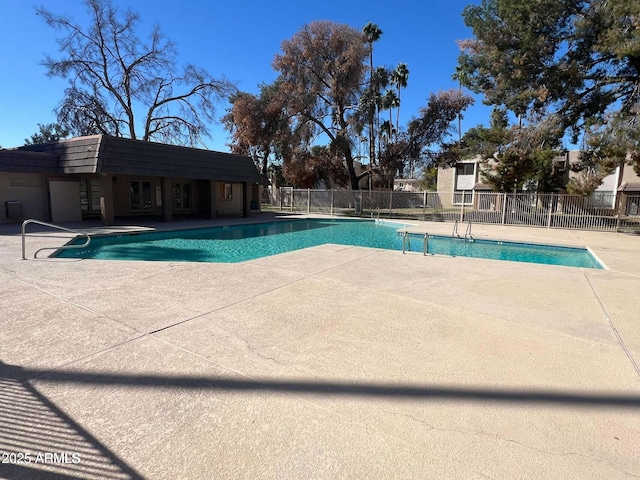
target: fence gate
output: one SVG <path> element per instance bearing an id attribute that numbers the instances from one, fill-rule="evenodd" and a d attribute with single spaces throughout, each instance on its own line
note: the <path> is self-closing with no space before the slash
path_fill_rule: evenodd
<path id="1" fill-rule="evenodd" d="M 280 209 L 287 208 L 293 209 L 293 187 L 280 187 Z"/>

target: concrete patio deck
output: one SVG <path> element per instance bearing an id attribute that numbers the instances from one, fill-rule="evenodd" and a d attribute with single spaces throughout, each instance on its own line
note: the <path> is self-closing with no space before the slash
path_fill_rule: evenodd
<path id="1" fill-rule="evenodd" d="M 0 225 L 0 461 L 0 478 L 192 479 L 201 478 L 492 478 L 606 479 L 640 478 L 640 235 L 473 225 L 473 237 L 588 246 L 609 269 L 597 270 L 415 254 L 337 245 L 325 245 L 237 264 L 39 259 L 21 260 L 21 241 L 17 225 Z M 44 231 L 27 239 L 28 257 L 39 247 L 61 245 L 64 234 Z M 453 224 L 412 222 L 416 231 L 450 234 Z M 30 460 L 15 465 L 18 453 L 30 452 Z M 202 226 L 201 221 L 160 226 Z"/>

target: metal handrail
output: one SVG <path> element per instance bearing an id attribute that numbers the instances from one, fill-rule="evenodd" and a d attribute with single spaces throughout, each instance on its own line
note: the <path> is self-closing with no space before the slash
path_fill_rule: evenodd
<path id="1" fill-rule="evenodd" d="M 410 252 L 411 248 L 410 243 L 410 238 L 408 233 L 409 232 L 405 230 L 403 233 L 402 252 L 404 255 L 405 253 L 405 252 L 407 244 L 408 242 L 408 248 Z"/>
<path id="2" fill-rule="evenodd" d="M 37 254 L 41 251 L 46 250 L 52 250 L 73 249 L 84 248 L 90 244 L 91 239 L 88 233 L 71 229 L 48 223 L 32 219 L 27 219 L 22 224 L 22 259 L 26 260 L 26 226 L 31 223 L 33 223 L 61 230 L 83 236 L 87 238 L 86 243 L 79 245 L 66 245 L 59 247 L 44 247 L 37 250 L 34 254 L 34 258 L 37 258 Z"/>
<path id="3" fill-rule="evenodd" d="M 468 223 L 465 232 L 465 242 L 469 237 L 473 242 L 473 238 L 471 234 L 471 220 L 468 220 Z"/>
<path id="4" fill-rule="evenodd" d="M 402 249 L 402 253 L 405 254 L 407 250 L 411 252 L 410 235 L 406 229 L 403 233 Z M 423 242 L 423 255 L 427 256 L 428 252 L 428 240 L 429 238 L 428 233 L 424 233 Z"/>
<path id="5" fill-rule="evenodd" d="M 456 236 L 456 234 L 459 238 L 459 235 L 457 234 L 458 226 L 458 220 L 455 220 L 455 221 L 452 233 L 452 238 Z"/>

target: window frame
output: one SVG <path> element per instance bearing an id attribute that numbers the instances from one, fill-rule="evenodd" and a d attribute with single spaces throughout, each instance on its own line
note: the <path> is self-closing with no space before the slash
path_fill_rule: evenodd
<path id="1" fill-rule="evenodd" d="M 154 207 L 152 187 L 154 183 L 150 180 L 129 180 L 129 207 L 131 212 L 141 213 L 153 211 Z M 139 204 L 138 208 L 134 207 L 134 184 L 137 188 L 138 192 L 138 200 Z M 148 186 L 148 196 L 145 192 L 145 187 Z"/>
<path id="2" fill-rule="evenodd" d="M 221 200 L 232 200 L 233 198 L 233 184 L 231 183 L 221 183 L 219 184 L 218 193 L 218 198 Z"/>
<path id="3" fill-rule="evenodd" d="M 171 184 L 171 206 L 173 211 L 180 212 L 191 212 L 193 208 L 193 189 L 190 181 L 173 181 Z M 175 196 L 179 194 L 179 197 Z"/>

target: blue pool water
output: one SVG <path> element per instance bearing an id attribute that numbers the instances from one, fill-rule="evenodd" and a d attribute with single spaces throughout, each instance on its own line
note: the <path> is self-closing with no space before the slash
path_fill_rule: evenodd
<path id="1" fill-rule="evenodd" d="M 358 220 L 330 220 L 305 219 L 270 223 L 199 229 L 92 237 L 91 244 L 83 249 L 59 250 L 56 257 L 129 260 L 218 262 L 235 263 L 328 243 L 398 250 L 402 250 L 403 238 L 397 231 L 404 224 L 387 222 L 380 223 Z M 602 268 L 591 254 L 585 249 L 482 240 L 470 242 L 443 236 L 429 236 L 429 253 L 592 268 Z M 423 252 L 423 236 L 410 235 L 406 246 L 407 250 Z M 78 239 L 76 243 L 83 243 L 83 239 Z"/>

